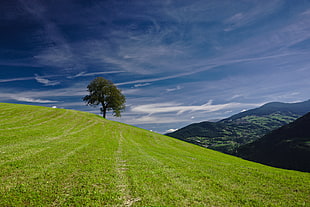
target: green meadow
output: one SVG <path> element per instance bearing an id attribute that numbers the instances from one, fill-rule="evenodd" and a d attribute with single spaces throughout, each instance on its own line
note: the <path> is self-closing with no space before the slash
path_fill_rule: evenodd
<path id="1" fill-rule="evenodd" d="M 33 106 L 9 104 L 0 104 L 0 206 L 310 206 L 310 174 L 306 173 L 275 168 L 247 161 L 145 130 L 108 120 L 93 114 L 69 110 Z"/>

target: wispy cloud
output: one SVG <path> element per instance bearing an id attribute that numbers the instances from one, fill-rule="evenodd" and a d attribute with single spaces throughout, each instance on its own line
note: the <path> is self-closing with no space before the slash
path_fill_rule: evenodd
<path id="1" fill-rule="evenodd" d="M 38 103 L 57 103 L 58 101 L 47 100 L 41 99 L 36 99 L 32 98 L 22 97 L 11 96 L 11 98 L 16 100 L 19 101 L 23 102 Z"/>
<path id="2" fill-rule="evenodd" d="M 13 78 L 5 79 L 0 79 L 0 83 L 10 82 L 21 81 L 35 80 L 40 83 L 44 84 L 46 86 L 51 86 L 60 84 L 60 82 L 58 81 L 52 81 L 47 78 L 59 77 L 62 75 L 54 75 L 44 76 L 40 76 L 36 74 L 34 76 L 28 77 Z"/>
<path id="3" fill-rule="evenodd" d="M 113 74 L 118 73 L 122 73 L 126 71 L 106 71 L 102 72 L 81 72 L 73 76 L 69 76 L 67 77 L 72 79 L 73 78 L 82 77 L 86 77 L 100 75 Z"/>
<path id="4" fill-rule="evenodd" d="M 179 90 L 183 89 L 182 88 L 182 87 L 178 85 L 179 86 L 177 86 L 174 88 L 170 88 L 166 89 L 167 92 L 171 92 Z"/>
<path id="5" fill-rule="evenodd" d="M 4 79 L 0 79 L 0 81 L 1 83 L 8 82 L 20 81 L 31 80 L 35 79 L 35 77 L 22 77 L 20 78 L 14 78 Z"/>
<path id="6" fill-rule="evenodd" d="M 117 83 L 114 85 L 121 86 L 123 85 L 138 84 L 151 82 L 155 82 L 159 81 L 168 80 L 170 79 L 182 77 L 187 75 L 191 75 L 196 73 L 204 71 L 206 69 L 200 70 L 202 69 L 188 72 L 180 73 L 172 75 L 165 76 L 161 77 L 153 78 L 144 79 L 129 81 L 125 82 Z"/>
<path id="7" fill-rule="evenodd" d="M 74 55 L 69 44 L 63 43 L 59 43 L 59 45 L 53 46 L 45 49 L 45 50 L 38 54 L 34 56 L 34 59 L 40 64 L 44 66 L 47 66 L 61 69 L 65 72 L 78 70 L 83 69 L 86 67 L 84 65 L 80 63 L 80 58 Z"/>
<path id="8" fill-rule="evenodd" d="M 135 84 L 134 86 L 135 88 L 140 87 L 142 87 L 147 86 L 152 84 L 150 83 L 144 83 L 142 84 Z"/>
<path id="9" fill-rule="evenodd" d="M 225 31 L 231 31 L 237 29 L 241 27 L 247 26 L 254 23 L 267 16 L 274 13 L 276 9 L 280 9 L 283 3 L 282 1 L 278 0 L 272 0 L 274 1 L 262 2 L 257 1 L 254 7 L 251 1 L 247 4 L 244 4 L 244 10 L 241 11 L 236 13 L 224 21 L 224 23 L 228 25 L 224 30 Z"/>
<path id="10" fill-rule="evenodd" d="M 135 80 L 117 83 L 114 85 L 120 86 L 125 85 L 138 84 L 142 84 L 152 82 L 156 82 L 166 80 L 188 76 L 192 75 L 212 69 L 217 67 L 224 66 L 237 63 L 252 62 L 256 62 L 275 59 L 287 56 L 298 55 L 303 54 L 305 53 L 298 53 L 294 52 L 292 53 L 288 53 L 272 55 L 254 57 L 252 58 L 244 58 L 228 57 L 232 55 L 218 57 L 214 59 L 210 59 L 208 62 L 204 61 L 191 65 L 186 66 L 186 68 L 190 68 L 191 66 L 191 70 L 187 72 L 182 72 L 175 74 L 161 77 L 145 79 Z M 246 51 L 242 51 L 243 54 Z"/>
<path id="11" fill-rule="evenodd" d="M 80 82 L 72 85 L 70 87 L 54 89 L 47 88 L 43 90 L 24 89 L 17 91 L 16 88 L 10 88 L 0 89 L 0 101 L 10 101 L 11 99 L 16 100 L 22 100 L 17 98 L 19 97 L 23 97 L 24 100 L 44 100 L 57 99 L 54 101 L 64 100 L 65 98 L 78 99 L 73 101 L 71 100 L 70 102 L 80 101 L 81 104 L 83 104 L 82 97 L 88 94 L 86 89 L 87 83 L 85 82 Z M 25 97 L 28 99 L 24 99 Z"/>
<path id="12" fill-rule="evenodd" d="M 36 74 L 35 75 L 35 80 L 40 83 L 44 85 L 45 86 L 53 86 L 58 85 L 61 83 L 58 81 L 52 81 L 48 79 L 43 77 Z"/>
<path id="13" fill-rule="evenodd" d="M 167 133 L 171 133 L 177 131 L 179 129 L 169 129 L 164 132 L 166 134 Z"/>
<path id="14" fill-rule="evenodd" d="M 23 9 L 36 19 L 37 22 L 41 24 L 43 31 L 40 31 L 40 35 L 36 37 L 41 42 L 45 44 L 44 49 L 40 48 L 40 52 L 32 56 L 38 65 L 48 66 L 56 68 L 60 68 L 62 72 L 65 72 L 80 69 L 86 67 L 80 62 L 80 58 L 76 56 L 74 51 L 72 50 L 72 46 L 66 39 L 56 23 L 50 19 L 50 17 L 48 14 L 48 8 L 46 3 L 38 1 L 26 1 L 18 0 Z"/>
<path id="15" fill-rule="evenodd" d="M 138 113 L 154 114 L 159 113 L 169 113 L 174 112 L 178 114 L 181 114 L 187 111 L 191 111 L 191 112 L 195 111 L 216 112 L 214 111 L 225 110 L 240 107 L 254 107 L 259 105 L 257 104 L 238 103 L 232 102 L 233 103 L 219 104 L 213 105 L 211 99 L 208 103 L 201 105 L 188 106 L 186 105 L 179 105 L 181 104 L 171 102 L 163 103 L 148 104 L 136 106 L 131 107 L 131 111 Z"/>
<path id="16" fill-rule="evenodd" d="M 172 123 L 183 122 L 185 121 L 181 119 L 177 119 L 173 117 L 164 117 L 148 116 L 143 116 L 138 118 L 137 118 L 131 121 L 132 124 L 159 124 Z"/>

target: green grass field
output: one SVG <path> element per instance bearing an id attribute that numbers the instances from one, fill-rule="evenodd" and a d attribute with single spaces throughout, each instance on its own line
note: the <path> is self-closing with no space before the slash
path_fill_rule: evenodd
<path id="1" fill-rule="evenodd" d="M 76 111 L 32 106 L 8 104 L 0 104 L 0 206 L 154 206 L 310 206 L 310 174 L 274 168 L 247 161 L 141 129 L 111 121 L 105 120 L 97 115 Z"/>

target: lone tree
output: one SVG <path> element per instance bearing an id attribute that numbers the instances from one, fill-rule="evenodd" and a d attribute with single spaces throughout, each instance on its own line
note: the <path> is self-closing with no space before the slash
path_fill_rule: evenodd
<path id="1" fill-rule="evenodd" d="M 87 87 L 88 89 L 89 95 L 86 95 L 83 99 L 83 101 L 85 101 L 87 105 L 94 106 L 101 104 L 102 107 L 100 109 L 103 115 L 103 118 L 106 118 L 106 112 L 112 110 L 113 110 L 113 115 L 117 117 L 121 117 L 121 113 L 125 108 L 125 104 L 126 100 L 125 96 L 121 93 L 121 90 L 116 87 L 112 82 L 101 77 L 97 77 L 92 81 L 90 83 Z"/>

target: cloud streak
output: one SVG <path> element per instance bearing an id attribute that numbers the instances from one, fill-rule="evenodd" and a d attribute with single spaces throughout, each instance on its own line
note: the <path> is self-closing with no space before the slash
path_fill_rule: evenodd
<path id="1" fill-rule="evenodd" d="M 224 21 L 228 26 L 223 30 L 227 32 L 232 31 L 238 29 L 242 27 L 248 26 L 251 24 L 253 24 L 261 19 L 266 18 L 266 16 L 273 14 L 277 9 L 281 8 L 281 6 L 283 2 L 278 0 L 273 0 L 275 1 L 261 2 L 255 2 L 257 3 L 254 7 L 250 7 L 246 10 L 241 12 L 239 12 L 233 15 Z"/>
<path id="2" fill-rule="evenodd" d="M 19 101 L 23 102 L 36 103 L 45 103 L 43 104 L 48 103 L 57 103 L 58 101 L 47 100 L 41 99 L 37 99 L 24 97 L 20 97 L 12 96 L 11 98 L 16 100 Z"/>
<path id="3" fill-rule="evenodd" d="M 178 115 L 188 111 L 193 112 L 198 111 L 213 112 L 222 110 L 226 110 L 235 108 L 246 107 L 255 107 L 259 105 L 260 104 L 258 104 L 237 103 L 233 102 L 224 104 L 217 104 L 213 105 L 211 99 L 208 103 L 201 105 L 188 106 L 175 103 L 171 102 L 163 103 L 148 104 L 130 107 L 132 112 L 149 114 L 164 113 L 170 113 L 175 112 L 173 113 L 179 114 Z"/>
<path id="4" fill-rule="evenodd" d="M 58 85 L 61 83 L 58 81 L 52 81 L 46 78 L 43 78 L 43 77 L 36 74 L 35 75 L 35 80 L 40 83 L 44 85 L 45 86 L 53 86 Z"/>
<path id="5" fill-rule="evenodd" d="M 73 78 L 82 77 L 86 77 L 100 75 L 113 74 L 118 73 L 122 73 L 126 71 L 108 71 L 104 72 L 81 72 L 73 76 L 69 76 L 67 77 L 72 79 Z"/>
<path id="6" fill-rule="evenodd" d="M 134 124 L 161 124 L 176 123 L 183 122 L 186 120 L 182 119 L 177 119 L 173 117 L 165 117 L 147 116 L 143 116 L 141 117 L 135 118 L 134 120 L 130 120 L 129 123 Z"/>
<path id="7" fill-rule="evenodd" d="M 10 82 L 21 81 L 32 80 L 36 78 L 34 77 L 23 77 L 19 78 L 14 78 L 4 79 L 0 79 L 0 83 Z"/>

